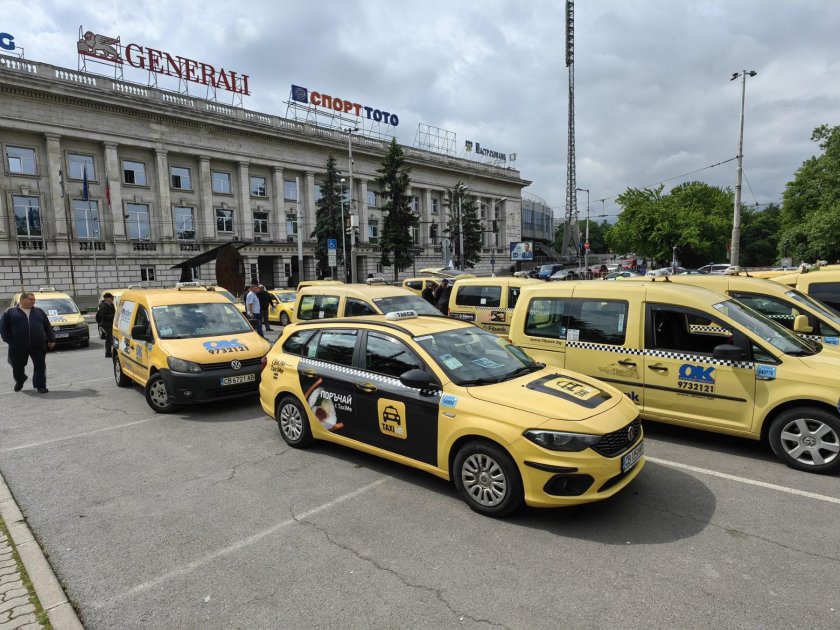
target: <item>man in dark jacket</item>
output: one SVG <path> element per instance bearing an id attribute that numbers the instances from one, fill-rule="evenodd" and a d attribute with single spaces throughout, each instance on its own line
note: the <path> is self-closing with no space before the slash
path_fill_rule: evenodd
<path id="1" fill-rule="evenodd" d="M 437 300 L 436 307 L 443 314 L 449 316 L 449 302 L 452 290 L 452 283 L 445 279 L 443 279 L 440 286 L 441 290 Z"/>
<path id="2" fill-rule="evenodd" d="M 424 287 L 422 291 L 421 296 L 427 301 L 434 306 L 435 304 L 434 290 L 432 287 L 432 283 L 428 281 L 424 281 Z"/>
<path id="3" fill-rule="evenodd" d="M 33 293 L 23 293 L 18 304 L 5 312 L 0 323 L 0 336 L 8 345 L 8 361 L 12 368 L 15 382 L 14 391 L 20 391 L 27 377 L 24 369 L 30 357 L 33 363 L 33 385 L 39 393 L 47 393 L 46 380 L 46 363 L 45 359 L 47 350 L 55 347 L 55 335 L 47 315 L 42 309 L 35 307 L 35 297 Z"/>
<path id="4" fill-rule="evenodd" d="M 109 359 L 112 355 L 113 338 L 112 333 L 113 323 L 115 316 L 114 296 L 109 292 L 103 294 L 103 300 L 100 304 L 96 316 L 96 320 L 105 333 L 105 357 Z"/>
<path id="5" fill-rule="evenodd" d="M 264 330 L 268 331 L 272 330 L 270 326 L 269 317 L 269 308 L 272 304 L 276 304 L 277 302 L 263 284 L 259 284 L 259 292 L 257 295 L 260 305 L 261 312 L 260 313 L 262 319 Z"/>

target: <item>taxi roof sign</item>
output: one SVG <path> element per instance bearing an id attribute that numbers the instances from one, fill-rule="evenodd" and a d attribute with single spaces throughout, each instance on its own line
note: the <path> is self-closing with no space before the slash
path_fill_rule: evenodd
<path id="1" fill-rule="evenodd" d="M 396 321 L 400 320 L 417 318 L 418 316 L 417 312 L 413 310 L 405 310 L 401 311 L 396 311 L 390 312 L 385 315 L 386 320 L 391 321 Z"/>
<path id="2" fill-rule="evenodd" d="M 211 291 L 215 290 L 213 286 L 203 282 L 191 281 L 189 282 L 177 282 L 175 286 L 179 290 L 184 288 L 191 289 L 198 289 L 198 288 L 206 290 Z"/>

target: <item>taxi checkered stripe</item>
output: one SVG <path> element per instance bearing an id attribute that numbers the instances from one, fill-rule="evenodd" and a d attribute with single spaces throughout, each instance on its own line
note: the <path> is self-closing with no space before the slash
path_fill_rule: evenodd
<path id="1" fill-rule="evenodd" d="M 730 336 L 733 334 L 730 330 L 717 326 L 691 325 L 689 327 L 691 333 L 710 333 L 719 335 L 724 336 Z"/>
<path id="2" fill-rule="evenodd" d="M 399 379 L 371 372 L 349 367 L 303 357 L 299 364 L 303 365 L 329 369 L 341 373 L 366 379 L 371 381 L 385 383 L 389 385 L 404 389 L 412 389 L 405 386 Z M 438 391 L 436 395 L 440 396 L 442 392 Z"/>
<path id="3" fill-rule="evenodd" d="M 803 334 L 799 334 L 800 337 L 808 340 L 821 341 L 822 341 L 822 336 L 818 335 Z"/>
<path id="4" fill-rule="evenodd" d="M 629 355 L 639 355 L 666 358 L 734 367 L 748 369 L 754 369 L 754 363 L 747 361 L 739 361 L 715 359 L 704 355 L 690 354 L 661 350 L 643 350 L 590 342 L 568 341 L 566 346 L 590 350 L 604 351 Z"/>
<path id="5" fill-rule="evenodd" d="M 511 308 L 494 307 L 490 306 L 475 306 L 469 308 L 473 308 L 476 310 L 499 311 L 504 311 L 509 312 L 515 310 Z"/>

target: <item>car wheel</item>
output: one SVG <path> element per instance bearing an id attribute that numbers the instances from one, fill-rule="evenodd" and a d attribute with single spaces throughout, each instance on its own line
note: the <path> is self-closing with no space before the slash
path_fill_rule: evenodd
<path id="1" fill-rule="evenodd" d="M 512 513 L 522 505 L 524 493 L 520 474 L 513 460 L 505 450 L 491 442 L 469 442 L 459 450 L 454 460 L 453 475 L 454 482 L 459 493 L 471 509 L 481 514 L 494 517 L 503 517 Z"/>
<path id="2" fill-rule="evenodd" d="M 773 420 L 769 430 L 769 442 L 774 453 L 789 467 L 815 473 L 829 473 L 840 469 L 840 420 L 835 414 L 819 409 L 807 407 L 801 407 L 786 411 Z"/>
<path id="3" fill-rule="evenodd" d="M 106 339 L 107 335 L 106 330 L 100 325 L 99 327 L 98 325 L 98 330 L 99 338 L 103 340 Z"/>
<path id="4" fill-rule="evenodd" d="M 130 378 L 123 373 L 119 359 L 116 355 L 113 358 L 113 364 L 114 376 L 117 386 L 122 387 L 128 387 L 132 382 Z"/>
<path id="5" fill-rule="evenodd" d="M 287 326 L 290 322 L 289 316 L 284 312 L 282 312 L 280 316 L 280 324 L 283 326 Z"/>
<path id="6" fill-rule="evenodd" d="M 314 440 L 312 434 L 308 415 L 298 400 L 292 396 L 285 396 L 276 404 L 275 417 L 283 439 L 288 445 L 297 448 L 304 448 L 312 444 Z"/>
<path id="7" fill-rule="evenodd" d="M 160 373 L 154 373 L 149 379 L 146 385 L 145 392 L 147 402 L 152 409 L 158 413 L 168 413 L 174 408 L 174 404 L 168 394 L 163 380 Z"/>

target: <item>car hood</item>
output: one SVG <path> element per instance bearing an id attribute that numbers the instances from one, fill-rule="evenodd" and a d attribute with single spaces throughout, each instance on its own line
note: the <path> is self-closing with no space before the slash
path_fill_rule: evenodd
<path id="1" fill-rule="evenodd" d="M 264 356 L 271 347 L 269 343 L 254 332 L 208 337 L 181 339 L 163 339 L 158 342 L 161 349 L 169 356 L 199 363 L 215 363 L 237 359 L 246 359 Z"/>
<path id="2" fill-rule="evenodd" d="M 49 323 L 54 326 L 85 323 L 84 317 L 80 313 L 72 313 L 53 315 L 48 315 Z"/>
<path id="3" fill-rule="evenodd" d="M 466 388 L 472 397 L 498 406 L 542 416 L 548 419 L 560 419 L 573 422 L 585 420 L 611 409 L 621 403 L 624 397 L 617 389 L 580 374 L 551 367 L 547 367 L 538 372 L 526 375 L 498 385 L 474 386 Z"/>

